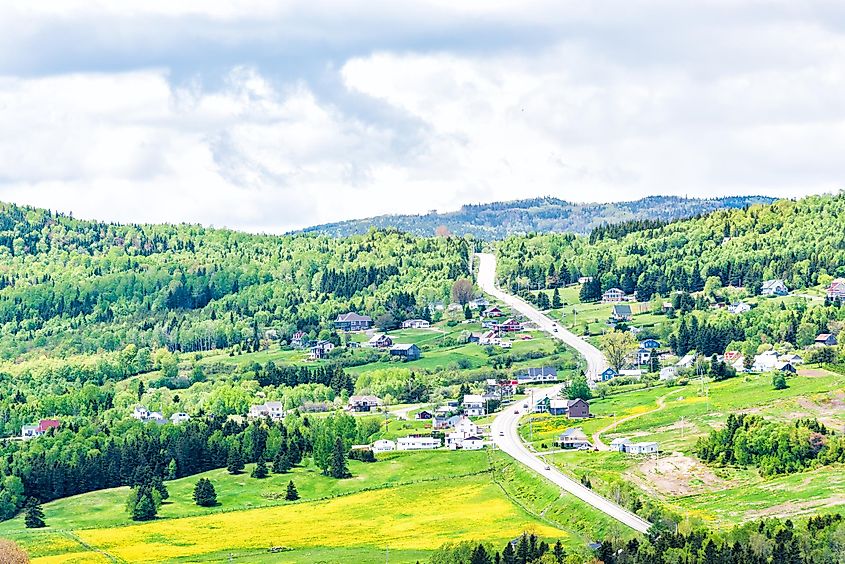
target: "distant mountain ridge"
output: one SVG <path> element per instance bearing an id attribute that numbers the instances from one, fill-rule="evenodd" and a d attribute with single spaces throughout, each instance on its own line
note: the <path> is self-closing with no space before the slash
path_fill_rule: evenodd
<path id="1" fill-rule="evenodd" d="M 764 196 L 734 196 L 714 198 L 689 198 L 674 196 L 652 196 L 637 200 L 611 203 L 574 203 L 551 197 L 544 197 L 502 202 L 463 205 L 458 211 L 442 213 L 433 212 L 416 215 L 384 215 L 364 219 L 350 220 L 309 227 L 301 231 L 322 233 L 334 236 L 345 236 L 365 233 L 372 227 L 381 229 L 391 227 L 420 236 L 429 236 L 444 228 L 455 235 L 471 234 L 486 240 L 501 239 L 509 235 L 529 233 L 566 232 L 585 234 L 602 225 L 645 219 L 669 221 L 691 217 L 723 208 L 742 208 L 754 204 L 770 204 L 777 199 Z"/>

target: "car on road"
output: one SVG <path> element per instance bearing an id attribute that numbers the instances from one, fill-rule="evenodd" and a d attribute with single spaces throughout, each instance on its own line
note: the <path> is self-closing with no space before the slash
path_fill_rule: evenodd
<path id="1" fill-rule="evenodd" d="M 556 327 L 552 330 L 556 333 L 558 332 L 558 328 Z"/>
<path id="2" fill-rule="evenodd" d="M 547 464 L 545 467 L 545 471 L 546 469 L 547 471 L 551 469 L 550 468 Z"/>
<path id="3" fill-rule="evenodd" d="M 519 410 L 515 410 L 514 413 L 515 414 L 520 414 Z"/>
<path id="4" fill-rule="evenodd" d="M 523 408 L 526 409 L 528 408 L 528 404 L 526 402 L 524 405 L 523 403 Z"/>
<path id="5" fill-rule="evenodd" d="M 499 436 L 504 436 L 504 432 L 502 431 L 500 431 L 499 434 Z"/>

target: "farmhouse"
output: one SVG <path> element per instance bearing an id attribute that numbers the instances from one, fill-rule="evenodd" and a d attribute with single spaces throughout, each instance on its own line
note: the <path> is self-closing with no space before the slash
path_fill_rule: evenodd
<path id="1" fill-rule="evenodd" d="M 440 440 L 431 436 L 410 436 L 408 437 L 402 437 L 397 440 L 396 446 L 396 450 L 400 451 L 421 450 L 429 450 L 438 448 L 442 445 Z"/>
<path id="2" fill-rule="evenodd" d="M 589 404 L 586 400 L 579 398 L 578 398 L 567 401 L 567 414 L 569 418 L 590 418 Z"/>
<path id="3" fill-rule="evenodd" d="M 521 372 L 517 376 L 517 380 L 519 383 L 542 382 L 557 381 L 558 379 L 557 369 L 553 367 L 530 367 Z"/>
<path id="4" fill-rule="evenodd" d="M 306 333 L 302 331 L 296 331 L 293 335 L 290 343 L 292 347 L 297 348 L 301 348 L 305 347 L 308 343 L 309 339 Z"/>
<path id="5" fill-rule="evenodd" d="M 354 312 L 350 312 L 338 315 L 334 322 L 335 329 L 346 331 L 357 331 L 369 329 L 372 324 L 372 317 L 360 315 Z"/>
<path id="6" fill-rule="evenodd" d="M 433 418 L 434 417 L 432 413 L 426 410 L 424 410 L 419 412 L 415 415 L 415 419 L 420 420 L 429 420 Z"/>
<path id="7" fill-rule="evenodd" d="M 818 335 L 815 340 L 814 344 L 818 346 L 833 346 L 837 345 L 837 340 L 835 336 L 831 334 L 824 333 Z"/>
<path id="8" fill-rule="evenodd" d="M 640 347 L 644 349 L 654 350 L 659 349 L 661 345 L 660 342 L 655 339 L 645 339 L 640 342 Z"/>
<path id="9" fill-rule="evenodd" d="M 794 374 L 797 372 L 793 365 L 789 362 L 779 360 L 775 366 L 775 369 L 781 372 L 791 373 Z"/>
<path id="10" fill-rule="evenodd" d="M 674 379 L 677 375 L 677 367 L 671 366 L 661 368 L 659 378 L 662 382 L 663 381 Z"/>
<path id="11" fill-rule="evenodd" d="M 624 304 L 618 304 L 613 306 L 611 316 L 613 320 L 618 321 L 632 321 L 632 311 L 630 305 Z"/>
<path id="12" fill-rule="evenodd" d="M 684 356 L 676 363 L 676 367 L 683 368 L 690 368 L 694 363 L 696 359 L 696 355 L 693 353 L 689 353 Z"/>
<path id="13" fill-rule="evenodd" d="M 60 421 L 55 419 L 41 419 L 37 425 L 23 425 L 21 431 L 21 438 L 25 440 L 43 435 L 50 429 L 58 429 L 60 426 Z"/>
<path id="14" fill-rule="evenodd" d="M 425 329 L 430 328 L 430 322 L 426 320 L 422 319 L 412 319 L 410 320 L 402 321 L 401 328 Z"/>
<path id="15" fill-rule="evenodd" d="M 462 405 L 464 412 L 467 416 L 482 416 L 486 415 L 485 401 L 481 395 L 466 394 L 463 399 Z"/>
<path id="16" fill-rule="evenodd" d="M 388 336 L 384 334 L 378 334 L 371 337 L 367 342 L 367 346 L 371 348 L 387 348 L 393 346 L 393 340 Z"/>
<path id="17" fill-rule="evenodd" d="M 764 372 L 776 369 L 779 359 L 779 354 L 775 351 L 767 351 L 756 356 L 752 367 L 752 371 L 757 372 Z"/>
<path id="18" fill-rule="evenodd" d="M 170 419 L 171 423 L 177 425 L 188 421 L 192 418 L 186 413 L 182 412 L 178 412 L 171 415 Z"/>
<path id="19" fill-rule="evenodd" d="M 559 437 L 558 442 L 558 446 L 565 449 L 579 449 L 592 448 L 592 446 L 581 428 L 577 427 L 578 428 L 570 428 L 564 431 Z"/>
<path id="20" fill-rule="evenodd" d="M 548 410 L 549 414 L 557 416 L 562 415 L 566 415 L 568 411 L 568 400 L 564 399 L 557 398 L 555 399 L 550 399 L 548 406 Z"/>
<path id="21" fill-rule="evenodd" d="M 783 296 L 788 295 L 789 292 L 783 280 L 779 279 L 775 279 L 771 280 L 767 280 L 762 283 L 761 295 L 766 296 Z"/>
<path id="22" fill-rule="evenodd" d="M 522 330 L 522 325 L 517 321 L 510 318 L 495 327 L 499 333 L 504 332 L 516 332 Z"/>
<path id="23" fill-rule="evenodd" d="M 309 360 L 315 360 L 327 358 L 329 354 L 336 346 L 331 342 L 326 340 L 320 340 L 311 345 L 309 351 Z"/>
<path id="24" fill-rule="evenodd" d="M 845 301 L 845 278 L 838 278 L 833 280 L 829 286 L 826 293 L 828 300 L 840 300 Z"/>
<path id="25" fill-rule="evenodd" d="M 607 381 L 617 376 L 618 376 L 618 372 L 611 367 L 609 367 L 599 374 L 599 378 L 601 382 Z"/>
<path id="26" fill-rule="evenodd" d="M 382 405 L 381 399 L 373 395 L 358 395 L 349 397 L 347 408 L 349 411 L 356 412 L 368 412 Z"/>
<path id="27" fill-rule="evenodd" d="M 633 455 L 658 454 L 659 450 L 659 446 L 657 442 L 642 442 L 638 443 L 625 444 L 623 452 Z"/>
<path id="28" fill-rule="evenodd" d="M 389 352 L 391 356 L 399 357 L 405 360 L 418 360 L 421 356 L 421 352 L 419 348 L 416 344 L 396 344 L 390 347 Z"/>
<path id="29" fill-rule="evenodd" d="M 434 420 L 433 418 L 432 428 L 436 430 L 441 430 L 450 428 L 457 424 L 461 416 L 455 415 L 445 414 L 443 415 L 435 415 Z"/>
<path id="30" fill-rule="evenodd" d="M 495 331 L 489 331 L 483 334 L 479 340 L 479 344 L 484 345 L 497 345 L 501 342 Z"/>
<path id="31" fill-rule="evenodd" d="M 470 436 L 463 439 L 462 442 L 461 448 L 465 450 L 478 450 L 483 449 L 485 444 L 483 438 L 476 436 Z"/>
<path id="32" fill-rule="evenodd" d="M 607 303 L 625 301 L 625 292 L 618 288 L 611 288 L 603 293 L 602 297 L 602 301 Z"/>
<path id="33" fill-rule="evenodd" d="M 282 402 L 272 401 L 261 404 L 252 405 L 249 410 L 247 417 L 249 419 L 258 419 L 268 417 L 275 421 L 284 418 L 284 411 Z"/>
<path id="34" fill-rule="evenodd" d="M 132 417 L 139 420 L 146 420 L 149 416 L 150 412 L 145 406 L 139 405 L 133 409 Z"/>
<path id="35" fill-rule="evenodd" d="M 495 317 L 500 317 L 504 315 L 502 310 L 496 306 L 493 306 L 486 309 L 482 312 L 482 316 L 490 318 Z"/>
<path id="36" fill-rule="evenodd" d="M 630 440 L 626 438 L 617 438 L 612 440 L 609 446 L 612 451 L 625 452 L 626 447 L 631 444 Z"/>
<path id="37" fill-rule="evenodd" d="M 739 302 L 728 306 L 728 311 L 732 314 L 737 315 L 751 311 L 751 306 L 744 302 Z"/>
<path id="38" fill-rule="evenodd" d="M 395 442 L 391 440 L 381 439 L 374 442 L 371 446 L 371 450 L 375 453 L 388 452 L 396 450 L 397 446 Z"/>

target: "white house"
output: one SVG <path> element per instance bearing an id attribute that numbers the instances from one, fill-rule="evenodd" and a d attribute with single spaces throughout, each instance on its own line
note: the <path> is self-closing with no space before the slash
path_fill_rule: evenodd
<path id="1" fill-rule="evenodd" d="M 401 326 L 402 328 L 425 329 L 430 328 L 430 322 L 426 320 L 420 319 L 410 319 L 402 322 Z"/>
<path id="2" fill-rule="evenodd" d="M 466 416 L 461 416 L 457 422 L 454 426 L 455 432 L 460 434 L 464 437 L 481 434 L 480 433 L 479 427 Z"/>
<path id="3" fill-rule="evenodd" d="M 284 418 L 284 410 L 281 402 L 270 401 L 263 404 L 252 405 L 249 410 L 247 417 L 250 419 L 257 419 L 267 417 L 271 418 L 273 420 L 279 420 Z"/>
<path id="4" fill-rule="evenodd" d="M 783 280 L 780 279 L 764 280 L 761 291 L 761 295 L 766 296 L 786 296 L 789 292 Z"/>
<path id="5" fill-rule="evenodd" d="M 657 442 L 642 442 L 638 443 L 625 444 L 624 448 L 624 452 L 634 455 L 655 454 L 659 454 L 659 446 Z"/>
<path id="6" fill-rule="evenodd" d="M 150 413 L 148 409 L 144 406 L 138 405 L 140 406 L 135 406 L 134 411 L 133 409 L 132 417 L 139 420 L 145 420 L 149 417 Z"/>
<path id="7" fill-rule="evenodd" d="M 673 366 L 666 367 L 662 368 L 661 367 L 659 379 L 663 381 L 674 379 L 677 375 L 677 367 Z"/>
<path id="8" fill-rule="evenodd" d="M 462 448 L 465 450 L 479 450 L 483 448 L 485 444 L 483 438 L 476 436 L 471 436 L 465 438 L 462 443 Z"/>
<path id="9" fill-rule="evenodd" d="M 170 420 L 173 424 L 180 424 L 188 421 L 192 418 L 186 413 L 182 412 L 178 412 L 171 415 Z"/>
<path id="10" fill-rule="evenodd" d="M 757 372 L 765 372 L 776 369 L 779 362 L 779 355 L 777 352 L 772 350 L 773 351 L 767 351 L 756 356 L 752 367 L 752 371 Z"/>
<path id="11" fill-rule="evenodd" d="M 630 439 L 624 438 L 617 438 L 612 440 L 609 446 L 611 450 L 619 452 L 625 452 L 627 446 L 631 444 Z"/>
<path id="12" fill-rule="evenodd" d="M 729 313 L 737 315 L 751 311 L 751 306 L 743 301 L 738 303 L 729 305 L 728 308 Z"/>
<path id="13" fill-rule="evenodd" d="M 693 353 L 689 353 L 681 358 L 676 364 L 677 367 L 684 368 L 688 368 L 692 366 L 696 359 L 696 355 Z"/>
<path id="14" fill-rule="evenodd" d="M 625 300 L 625 295 L 624 291 L 618 288 L 611 288 L 603 293 L 602 298 L 602 302 L 617 302 Z"/>
<path id="15" fill-rule="evenodd" d="M 167 419 L 159 412 L 150 412 L 146 420 L 144 421 L 151 421 L 158 424 L 163 424 L 167 422 Z"/>
<path id="16" fill-rule="evenodd" d="M 397 447 L 396 443 L 393 441 L 385 439 L 381 439 L 374 442 L 371 446 L 372 452 L 377 453 L 395 451 Z"/>
<path id="17" fill-rule="evenodd" d="M 486 409 L 484 400 L 481 395 L 468 394 L 464 396 L 462 405 L 465 415 L 470 416 L 481 416 L 486 415 Z"/>
<path id="18" fill-rule="evenodd" d="M 567 429 L 559 437 L 558 443 L 561 448 L 568 449 L 573 449 L 592 448 L 592 446 L 581 427 Z"/>
<path id="19" fill-rule="evenodd" d="M 402 437 L 397 440 L 397 445 L 396 447 L 398 451 L 423 450 L 428 450 L 435 449 L 440 447 L 440 440 L 430 436 L 412 437 Z"/>

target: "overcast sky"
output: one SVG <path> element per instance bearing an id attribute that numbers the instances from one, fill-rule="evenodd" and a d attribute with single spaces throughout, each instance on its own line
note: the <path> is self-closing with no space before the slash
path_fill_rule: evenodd
<path id="1" fill-rule="evenodd" d="M 678 0 L 577 2 L 566 0 L 505 2 L 482 0 L 327 2 L 322 1 L 202 0 L 14 0 L 0 4 L 0 200 L 32 204 L 103 220 L 191 222 L 276 233 L 321 222 L 383 214 L 455 209 L 462 204 L 548 195 L 575 201 L 629 200 L 652 194 L 703 195 L 750 194 L 793 196 L 841 189 L 845 170 L 845 3 L 840 1 L 709 1 L 696 8 Z"/>

